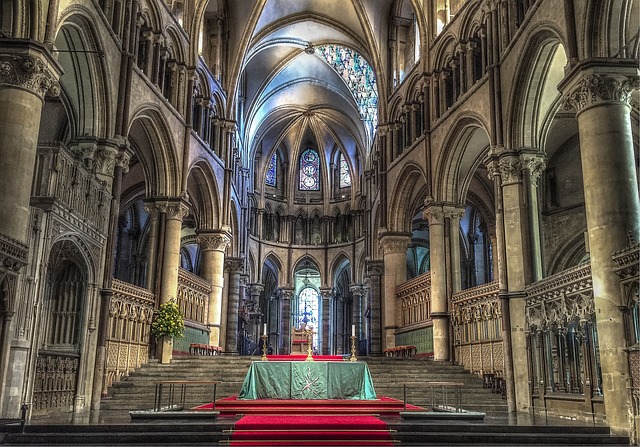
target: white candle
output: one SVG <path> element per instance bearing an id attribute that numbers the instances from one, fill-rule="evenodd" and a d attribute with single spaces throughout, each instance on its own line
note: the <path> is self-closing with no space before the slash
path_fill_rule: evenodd
<path id="1" fill-rule="evenodd" d="M 267 325 L 266 322 L 263 326 L 263 335 L 267 335 Z"/>
<path id="2" fill-rule="evenodd" d="M 352 325 L 352 337 L 355 337 L 355 325 Z"/>

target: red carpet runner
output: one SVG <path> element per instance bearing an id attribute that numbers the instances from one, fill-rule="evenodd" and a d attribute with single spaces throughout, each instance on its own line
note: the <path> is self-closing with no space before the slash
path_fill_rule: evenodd
<path id="1" fill-rule="evenodd" d="M 386 423 L 373 416 L 367 415 L 264 415 L 252 414 L 243 417 L 235 424 L 230 446 L 329 446 L 333 445 L 348 446 L 390 446 L 394 445 Z"/>

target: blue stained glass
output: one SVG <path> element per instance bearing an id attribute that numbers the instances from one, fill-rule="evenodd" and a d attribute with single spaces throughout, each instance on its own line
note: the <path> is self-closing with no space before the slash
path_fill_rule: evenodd
<path id="1" fill-rule="evenodd" d="M 304 151 L 300 159 L 300 190 L 311 191 L 315 191 L 319 190 L 320 180 L 319 176 L 320 168 L 320 162 L 318 154 L 315 150 L 309 148 Z"/>
<path id="2" fill-rule="evenodd" d="M 269 163 L 266 175 L 266 184 L 274 187 L 276 186 L 277 174 L 277 153 L 274 153 Z"/>
<path id="3" fill-rule="evenodd" d="M 361 117 L 366 123 L 370 138 L 373 134 L 373 131 L 377 125 L 377 114 L 378 96 L 376 78 L 373 69 L 366 60 L 358 53 L 348 48 L 335 45 L 322 45 L 315 48 L 316 54 L 327 62 L 341 77 L 350 90 L 358 107 L 359 113 Z"/>
<path id="4" fill-rule="evenodd" d="M 343 188 L 351 186 L 351 178 L 348 165 L 346 160 L 342 153 L 340 155 L 340 188 Z"/>
<path id="5" fill-rule="evenodd" d="M 298 314 L 299 322 L 299 327 L 304 323 L 304 328 L 313 330 L 313 345 L 317 347 L 318 343 L 317 324 L 319 320 L 319 295 L 318 291 L 311 287 L 305 287 L 299 292 Z"/>

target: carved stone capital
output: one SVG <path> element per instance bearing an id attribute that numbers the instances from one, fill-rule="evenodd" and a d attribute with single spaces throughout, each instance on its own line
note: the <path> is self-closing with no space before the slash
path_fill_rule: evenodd
<path id="1" fill-rule="evenodd" d="M 615 74 L 587 73 L 589 74 L 582 75 L 578 81 L 563 98 L 563 105 L 565 109 L 579 112 L 591 106 L 601 103 L 619 102 L 629 105 L 631 102 L 631 97 L 632 91 L 640 88 L 640 76 L 635 75 Z"/>
<path id="2" fill-rule="evenodd" d="M 532 186 L 538 186 L 538 181 L 546 168 L 546 161 L 543 157 L 539 155 L 529 154 L 522 154 L 520 158 L 523 170 L 524 168 L 529 172 L 529 176 Z"/>
<path id="3" fill-rule="evenodd" d="M 458 206 L 443 206 L 444 217 L 450 219 L 452 226 L 457 227 L 460 221 L 465 215 L 466 209 L 463 204 Z"/>
<path id="4" fill-rule="evenodd" d="M 244 266 L 244 259 L 236 257 L 226 257 L 224 263 L 224 267 L 225 271 L 228 271 L 232 273 L 242 273 Z"/>
<path id="5" fill-rule="evenodd" d="M 117 159 L 120 152 L 118 148 L 109 145 L 97 146 L 94 155 L 94 165 L 95 173 L 99 176 L 113 177 Z"/>
<path id="6" fill-rule="evenodd" d="M 411 245 L 411 239 L 410 234 L 406 233 L 383 233 L 379 239 L 379 243 L 385 255 L 389 254 L 402 253 L 406 253 L 407 248 Z"/>
<path id="7" fill-rule="evenodd" d="M 60 86 L 58 80 L 60 76 L 60 70 L 44 55 L 44 49 L 34 48 L 27 49 L 11 48 L 4 54 L 5 48 L 2 48 L 3 54 L 0 54 L 0 88 L 7 86 L 23 89 L 31 92 L 43 100 L 45 95 L 56 96 L 60 95 Z"/>
<path id="8" fill-rule="evenodd" d="M 384 272 L 384 262 L 377 260 L 370 260 L 365 262 L 366 268 L 366 273 L 368 277 L 375 277 L 373 276 L 381 277 Z"/>
<path id="9" fill-rule="evenodd" d="M 189 208 L 186 203 L 185 204 L 182 200 L 178 201 L 170 201 L 158 204 L 160 211 L 166 213 L 166 218 L 169 220 L 177 220 L 182 221 L 189 213 Z"/>
<path id="10" fill-rule="evenodd" d="M 229 244 L 231 243 L 231 236 L 224 232 L 214 232 L 212 233 L 201 233 L 197 236 L 196 240 L 200 247 L 202 251 L 220 251 L 224 252 Z"/>
<path id="11" fill-rule="evenodd" d="M 500 173 L 502 181 L 503 186 L 510 184 L 517 183 L 522 181 L 522 163 L 518 157 L 512 155 L 508 155 L 499 159 L 498 166 Z"/>
<path id="12" fill-rule="evenodd" d="M 246 290 L 249 295 L 253 297 L 257 297 L 258 295 L 264 291 L 264 284 L 258 283 L 250 283 L 246 285 Z"/>
<path id="13" fill-rule="evenodd" d="M 291 300 L 293 297 L 294 293 L 294 289 L 291 287 L 282 287 L 278 289 L 277 293 L 280 299 Z"/>
<path id="14" fill-rule="evenodd" d="M 349 286 L 349 289 L 354 296 L 364 296 L 366 293 L 366 289 L 363 284 L 359 284 L 355 283 Z"/>
<path id="15" fill-rule="evenodd" d="M 333 288 L 329 287 L 325 288 L 320 288 L 320 294 L 324 300 L 328 300 L 334 298 L 335 296 L 335 292 Z"/>
<path id="16" fill-rule="evenodd" d="M 434 204 L 432 203 L 427 205 L 427 207 L 423 213 L 423 217 L 428 221 L 429 225 L 444 225 L 445 214 L 443 206 L 439 204 Z"/>

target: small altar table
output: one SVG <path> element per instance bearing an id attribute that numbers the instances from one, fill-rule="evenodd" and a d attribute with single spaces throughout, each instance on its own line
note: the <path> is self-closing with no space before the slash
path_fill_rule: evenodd
<path id="1" fill-rule="evenodd" d="M 376 395 L 367 363 L 361 362 L 328 362 L 280 361 L 276 362 L 262 361 L 256 361 L 251 364 L 237 399 L 352 399 L 369 400 L 376 399 Z"/>

